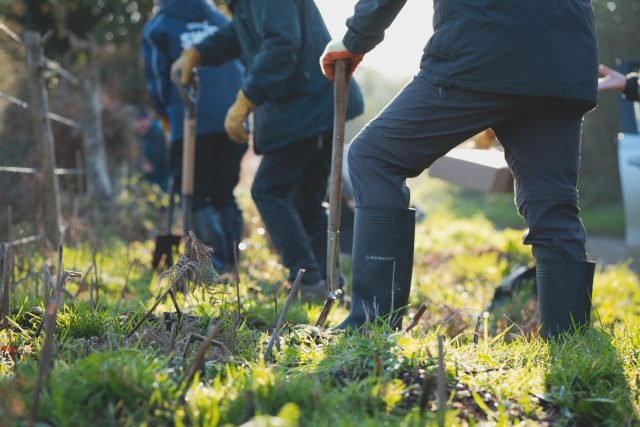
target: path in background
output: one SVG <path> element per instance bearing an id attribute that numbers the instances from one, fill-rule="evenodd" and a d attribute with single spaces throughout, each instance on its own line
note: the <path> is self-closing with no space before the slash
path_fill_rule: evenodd
<path id="1" fill-rule="evenodd" d="M 599 266 L 622 263 L 633 259 L 633 261 L 629 267 L 638 274 L 640 274 L 640 249 L 630 249 L 626 246 L 624 238 L 620 237 L 600 236 L 593 236 L 589 235 L 587 239 L 587 249 L 590 259 L 595 260 Z"/>

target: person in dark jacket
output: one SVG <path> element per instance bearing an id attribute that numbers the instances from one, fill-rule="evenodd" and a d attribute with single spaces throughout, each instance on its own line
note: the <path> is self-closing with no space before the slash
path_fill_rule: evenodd
<path id="1" fill-rule="evenodd" d="M 242 82 L 243 67 L 238 61 L 231 61 L 218 67 L 204 66 L 198 69 L 200 92 L 197 108 L 195 179 L 193 210 L 193 228 L 197 237 L 214 248 L 214 267 L 219 268 L 232 267 L 234 260 L 233 242 L 240 242 L 242 235 L 242 214 L 236 202 L 233 191 L 239 180 L 240 162 L 247 148 L 232 142 L 224 131 L 224 119 L 227 111 L 234 101 Z M 148 95 L 156 111 L 170 125 L 171 163 L 175 177 L 174 186 L 179 189 L 182 163 L 182 142 L 184 109 L 176 86 L 171 83 L 170 66 L 183 52 L 226 25 L 227 19 L 205 0 L 165 0 L 159 2 L 159 12 L 144 26 L 142 46 Z"/>
<path id="2" fill-rule="evenodd" d="M 615 91 L 622 92 L 625 98 L 630 101 L 640 101 L 640 87 L 638 84 L 638 77 L 639 73 L 630 73 L 626 76 L 619 72 L 601 64 L 599 67 L 599 71 L 602 76 L 598 81 L 598 92 L 611 91 Z"/>
<path id="3" fill-rule="evenodd" d="M 587 0 L 559 2 L 552 0 L 439 0 L 434 2 L 434 31 L 425 48 L 418 74 L 379 115 L 362 130 L 350 147 L 348 164 L 357 205 L 352 263 L 353 285 L 351 312 L 339 328 L 358 328 L 369 318 L 389 314 L 392 327 L 401 327 L 401 317 L 408 302 L 412 269 L 414 229 L 413 211 L 408 209 L 410 193 L 405 180 L 417 175 L 461 142 L 487 128 L 494 130 L 505 151 L 505 157 L 515 177 L 515 201 L 529 228 L 522 241 L 530 245 L 537 262 L 537 283 L 543 336 L 551 337 L 589 322 L 594 264 L 587 261 L 585 246 L 586 234 L 579 216 L 577 184 L 582 116 L 596 105 L 597 61 L 596 43 L 591 2 Z M 337 57 L 350 59 L 354 68 L 363 56 L 383 40 L 385 32 L 407 0 L 359 0 L 344 37 L 329 43 L 320 61 L 329 77 Z"/>
<path id="4" fill-rule="evenodd" d="M 145 107 L 137 107 L 134 112 L 134 116 L 133 129 L 139 140 L 142 164 L 142 169 L 145 179 L 150 182 L 159 185 L 163 191 L 167 191 L 170 173 L 169 168 L 169 157 L 166 143 L 165 134 L 159 121 L 152 118 Z"/>
<path id="5" fill-rule="evenodd" d="M 230 23 L 186 52 L 173 67 L 177 78 L 188 79 L 190 68 L 196 65 L 218 65 L 240 57 L 247 69 L 235 103 L 230 109 L 225 120 L 225 127 L 231 138 L 240 143 L 245 143 L 249 137 L 244 124 L 247 117 L 253 111 L 253 139 L 255 151 L 263 156 L 252 186 L 252 196 L 283 263 L 289 271 L 289 279 L 293 280 L 299 268 L 306 268 L 301 287 L 303 296 L 319 299 L 326 295 L 326 240 L 327 216 L 322 204 L 326 194 L 330 164 L 333 117 L 333 94 L 331 82 L 324 78 L 317 66 L 317 59 L 330 37 L 323 20 L 313 0 L 238 0 L 228 2 L 233 17 Z M 348 118 L 353 118 L 364 110 L 359 87 L 354 82 L 350 92 Z"/>

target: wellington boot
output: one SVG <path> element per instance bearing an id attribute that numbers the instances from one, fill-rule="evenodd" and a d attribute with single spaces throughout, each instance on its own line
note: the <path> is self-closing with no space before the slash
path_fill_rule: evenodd
<path id="1" fill-rule="evenodd" d="M 402 320 L 409 298 L 413 260 L 415 221 L 415 209 L 355 207 L 355 218 L 352 263 L 353 282 L 350 315 L 335 329 L 358 329 L 367 322 L 374 322 L 384 319 L 395 329 L 402 328 Z"/>
<path id="2" fill-rule="evenodd" d="M 554 338 L 565 332 L 573 331 L 583 327 L 588 327 L 590 323 L 591 301 L 595 263 L 591 262 L 559 263 L 542 261 L 537 264 L 536 271 L 536 277 L 541 326 L 540 335 L 545 338 Z"/>

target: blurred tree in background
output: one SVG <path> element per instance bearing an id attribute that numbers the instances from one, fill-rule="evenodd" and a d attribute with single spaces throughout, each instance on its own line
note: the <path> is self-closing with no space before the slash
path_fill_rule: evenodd
<path id="1" fill-rule="evenodd" d="M 108 201 L 115 193 L 112 182 L 117 183 L 120 176 L 127 171 L 128 160 L 135 140 L 131 133 L 129 119 L 121 113 L 123 103 L 141 103 L 144 99 L 144 86 L 138 56 L 142 26 L 153 8 L 153 0 L 19 0 L 0 3 L 0 20 L 7 23 L 19 34 L 29 30 L 43 34 L 45 55 L 78 77 L 80 84 L 74 85 L 53 74 L 49 75 L 51 111 L 73 119 L 83 124 L 80 132 L 57 125 L 53 125 L 58 166 L 75 167 L 78 152 L 84 153 L 88 192 L 98 201 Z M 22 123 L 26 126 L 3 126 L 0 141 L 2 154 L 19 153 L 14 157 L 4 156 L 4 163 L 14 165 L 37 166 L 30 147 L 34 141 L 27 114 L 15 106 L 7 109 L 4 117 L 5 123 Z M 1 186 L 19 195 L 22 177 L 0 177 Z M 25 100 L 26 94 L 26 83 L 23 78 L 17 78 L 11 92 Z M 24 50 L 11 46 L 11 52 L 17 63 L 24 61 Z"/>
<path id="2" fill-rule="evenodd" d="M 139 50 L 142 27 L 151 13 L 153 6 L 153 0 L 19 0 L 6 3 L 0 1 L 0 18 L 17 25 L 20 31 L 33 30 L 43 34 L 52 33 L 45 46 L 45 54 L 67 67 L 82 66 L 87 60 L 88 52 L 81 49 L 76 43 L 89 40 L 94 41 L 99 48 L 95 53 L 100 63 L 103 82 L 109 91 L 115 91 L 121 99 L 138 101 L 144 94 L 144 87 L 139 60 Z"/>

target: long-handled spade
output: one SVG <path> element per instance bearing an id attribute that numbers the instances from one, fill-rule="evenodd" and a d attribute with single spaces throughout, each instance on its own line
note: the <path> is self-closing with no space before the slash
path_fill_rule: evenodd
<path id="1" fill-rule="evenodd" d="M 186 86 L 178 85 L 178 90 L 184 106 L 183 145 L 182 174 L 182 182 L 181 187 L 182 193 L 184 232 L 184 236 L 189 236 L 192 229 L 192 214 L 194 183 L 194 173 L 196 138 L 196 109 L 199 92 L 199 85 L 197 72 L 193 71 L 192 83 Z M 131 336 L 150 315 L 165 297 L 170 295 L 179 319 L 182 315 L 172 285 L 169 289 L 162 293 L 151 308 L 145 314 L 132 329 L 127 336 Z M 172 213 L 174 207 L 170 206 L 170 212 Z M 171 196 L 173 198 L 173 187 Z M 169 248 L 172 254 L 172 247 Z"/>
<path id="2" fill-rule="evenodd" d="M 184 231 L 183 235 L 187 237 L 192 228 L 192 211 L 194 179 L 195 145 L 196 115 L 196 109 L 199 92 L 198 75 L 194 71 L 191 85 L 177 87 L 184 106 L 183 147 L 182 174 L 182 192 Z M 169 206 L 167 215 L 166 234 L 158 235 L 152 259 L 152 267 L 156 270 L 164 257 L 164 266 L 169 267 L 173 264 L 173 251 L 180 245 L 181 236 L 171 234 L 175 202 L 174 202 L 176 190 L 175 180 L 171 180 Z"/>
<path id="3" fill-rule="evenodd" d="M 329 294 L 324 304 L 316 324 L 319 327 L 323 327 L 331 309 L 342 292 L 338 287 L 340 277 L 339 262 L 339 240 L 340 214 L 342 191 L 342 171 L 344 140 L 347 108 L 350 83 L 350 76 L 347 72 L 348 60 L 339 60 L 335 63 L 334 80 L 334 119 L 332 161 L 330 177 L 330 188 L 329 211 L 327 257 L 327 279 L 329 283 Z"/>
<path id="4" fill-rule="evenodd" d="M 174 179 L 171 179 L 169 201 L 169 207 L 167 212 L 166 227 L 166 234 L 160 234 L 156 236 L 155 248 L 152 259 L 152 269 L 159 269 L 161 262 L 164 267 L 169 267 L 173 265 L 173 261 L 174 247 L 177 251 L 182 236 L 172 234 L 173 215 L 175 206 L 176 185 Z"/>
<path id="5" fill-rule="evenodd" d="M 194 173 L 196 138 L 196 109 L 199 92 L 199 86 L 197 78 L 197 73 L 194 72 L 193 83 L 187 86 L 179 86 L 179 91 L 184 107 L 185 112 L 184 117 L 183 142 L 182 177 L 182 191 L 184 231 L 184 235 L 188 236 L 190 231 L 192 231 L 192 213 L 194 186 Z"/>

